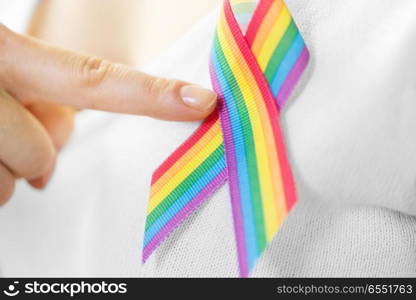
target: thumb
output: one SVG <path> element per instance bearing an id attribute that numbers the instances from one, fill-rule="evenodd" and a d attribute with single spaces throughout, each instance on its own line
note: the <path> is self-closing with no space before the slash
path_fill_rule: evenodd
<path id="1" fill-rule="evenodd" d="M 0 85 L 16 98 L 27 104 L 41 100 L 53 103 L 68 105 L 78 108 L 86 108 L 142 115 L 168 120 L 181 120 L 188 121 L 201 119 L 207 116 L 215 107 L 217 97 L 215 93 L 207 89 L 178 80 L 155 77 L 132 69 L 122 65 L 113 63 L 97 58 L 87 56 L 50 46 L 35 39 L 19 35 L 0 25 Z"/>

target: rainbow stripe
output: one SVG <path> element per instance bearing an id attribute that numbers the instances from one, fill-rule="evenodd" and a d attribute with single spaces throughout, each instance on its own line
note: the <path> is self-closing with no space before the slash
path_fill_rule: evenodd
<path id="1" fill-rule="evenodd" d="M 207 118 L 194 134 L 171 155 L 153 174 L 150 198 L 145 230 L 143 257 L 144 262 L 163 240 L 192 212 L 227 180 L 229 184 L 240 271 L 242 277 L 248 276 L 258 258 L 272 239 L 296 200 L 295 186 L 285 151 L 283 138 L 279 124 L 279 108 L 285 103 L 308 62 L 309 55 L 302 38 L 283 0 L 226 0 L 221 14 L 214 40 L 210 63 L 212 84 L 219 97 L 220 109 Z"/>

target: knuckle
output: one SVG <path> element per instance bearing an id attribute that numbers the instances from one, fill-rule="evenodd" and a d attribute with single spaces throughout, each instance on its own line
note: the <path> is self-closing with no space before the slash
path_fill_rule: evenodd
<path id="1" fill-rule="evenodd" d="M 77 64 L 76 70 L 78 77 L 81 81 L 81 85 L 87 87 L 96 87 L 102 84 L 106 79 L 110 73 L 113 67 L 112 63 L 103 59 L 95 57 L 83 57 Z"/>
<path id="2" fill-rule="evenodd" d="M 148 97 L 149 101 L 141 113 L 145 115 L 154 116 L 160 114 L 160 109 L 164 106 L 163 103 L 168 102 L 177 95 L 181 85 L 179 81 L 161 77 L 156 77 L 150 76 L 145 83 L 145 93 Z"/>
<path id="3" fill-rule="evenodd" d="M 179 93 L 179 90 L 182 85 L 180 81 L 161 77 L 157 77 L 149 76 L 144 84 L 144 94 L 147 96 L 148 100 L 144 106 L 143 104 L 139 114 L 145 115 L 158 118 L 166 111 L 167 107 L 164 103 L 168 103 L 175 99 Z"/>
<path id="4" fill-rule="evenodd" d="M 158 100 L 161 96 L 165 95 L 170 91 L 174 90 L 175 88 L 178 84 L 176 81 L 165 78 L 159 77 L 149 77 L 147 84 L 148 93 L 153 99 Z"/>

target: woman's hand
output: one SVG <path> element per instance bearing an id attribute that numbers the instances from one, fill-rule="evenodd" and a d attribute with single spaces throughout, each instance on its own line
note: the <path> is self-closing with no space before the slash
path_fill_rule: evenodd
<path id="1" fill-rule="evenodd" d="M 211 91 L 182 81 L 155 77 L 131 69 L 125 66 L 113 63 L 97 58 L 86 56 L 49 46 L 34 39 L 15 34 L 0 23 L 0 109 L 0 203 L 5 202 L 13 192 L 15 179 L 22 177 L 28 180 L 36 187 L 43 187 L 53 169 L 56 149 L 63 143 L 53 135 L 54 128 L 41 121 L 46 110 L 36 110 L 38 103 L 48 106 L 64 105 L 59 110 L 53 109 L 54 113 L 65 115 L 66 110 L 73 109 L 67 107 L 96 109 L 123 113 L 136 114 L 166 120 L 189 121 L 203 119 L 214 109 L 216 102 L 216 94 Z"/>

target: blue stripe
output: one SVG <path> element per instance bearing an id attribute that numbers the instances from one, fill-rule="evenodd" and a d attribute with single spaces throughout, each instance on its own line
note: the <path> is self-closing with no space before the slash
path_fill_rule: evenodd
<path id="1" fill-rule="evenodd" d="M 248 174 L 248 168 L 246 158 L 246 154 L 242 129 L 237 108 L 233 94 L 223 73 L 218 59 L 215 52 L 215 46 L 213 46 L 212 60 L 215 72 L 223 94 L 231 125 L 232 135 L 234 145 L 235 157 L 237 168 L 239 191 L 240 195 L 244 227 L 246 248 L 249 270 L 253 267 L 254 263 L 258 256 L 257 242 L 253 211 L 252 202 L 250 198 L 250 184 Z M 214 42 L 219 47 L 221 47 L 217 37 Z M 238 87 L 237 83 L 234 80 L 233 84 Z"/>
<path id="2" fill-rule="evenodd" d="M 302 52 L 304 46 L 304 42 L 300 33 L 298 33 L 287 53 L 276 72 L 270 85 L 273 96 L 276 97 L 280 90 L 289 73 L 292 69 L 297 60 Z"/>
<path id="3" fill-rule="evenodd" d="M 221 157 L 205 174 L 188 189 L 186 193 L 179 198 L 148 228 L 145 233 L 144 242 L 144 247 L 148 246 L 147 245 L 152 239 L 173 217 L 189 202 L 201 191 L 226 167 L 225 162 L 225 157 L 221 155 Z"/>

